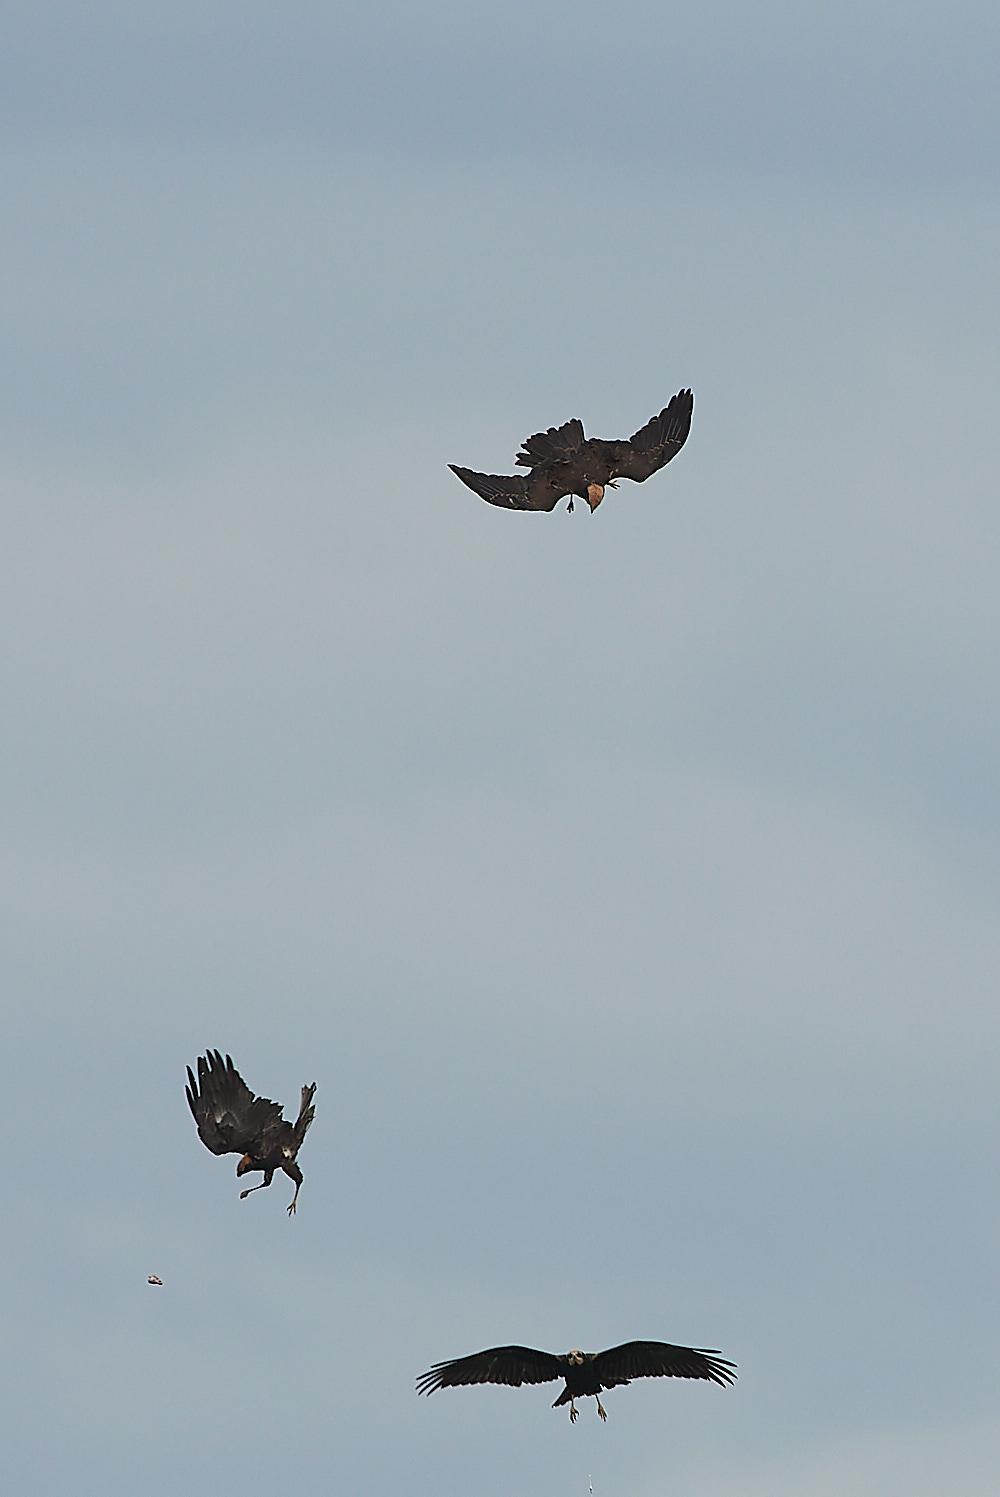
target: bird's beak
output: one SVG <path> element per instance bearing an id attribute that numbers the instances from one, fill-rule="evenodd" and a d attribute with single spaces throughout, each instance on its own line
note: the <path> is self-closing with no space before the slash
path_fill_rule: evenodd
<path id="1" fill-rule="evenodd" d="M 592 513 L 601 502 L 604 496 L 604 486 L 594 483 L 588 484 L 587 495 L 587 500 Z"/>

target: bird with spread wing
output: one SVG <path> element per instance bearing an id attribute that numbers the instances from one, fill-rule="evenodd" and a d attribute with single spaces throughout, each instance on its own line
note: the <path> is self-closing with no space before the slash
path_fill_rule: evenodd
<path id="1" fill-rule="evenodd" d="M 462 482 L 490 504 L 517 510 L 552 511 L 563 496 L 570 496 L 568 509 L 573 510 L 573 495 L 586 500 L 592 513 L 601 502 L 607 486 L 616 487 L 620 477 L 641 483 L 673 459 L 688 437 L 693 413 L 693 394 L 689 388 L 674 395 L 667 406 L 627 440 L 586 439 L 582 422 L 578 418 L 527 439 L 514 460 L 531 471 L 526 475 L 487 475 L 454 465 L 449 465 Z"/>
<path id="2" fill-rule="evenodd" d="M 517 1345 L 496 1347 L 462 1358 L 437 1364 L 417 1380 L 417 1392 L 429 1394 L 443 1387 L 490 1383 L 517 1387 L 565 1378 L 565 1387 L 551 1407 L 569 1403 L 571 1423 L 578 1417 L 575 1399 L 594 1395 L 601 1419 L 607 1417 L 599 1396 L 602 1390 L 626 1385 L 636 1377 L 671 1377 L 706 1380 L 725 1386 L 735 1381 L 734 1364 L 723 1359 L 716 1352 L 649 1341 L 633 1341 L 596 1354 L 573 1351 L 561 1356 Z"/>
<path id="3" fill-rule="evenodd" d="M 238 1178 L 251 1171 L 264 1171 L 264 1182 L 241 1192 L 241 1200 L 256 1190 L 270 1186 L 274 1173 L 280 1168 L 295 1182 L 296 1190 L 287 1212 L 293 1215 L 303 1177 L 295 1159 L 316 1113 L 312 1101 L 317 1085 L 302 1086 L 300 1110 L 295 1124 L 284 1120 L 282 1105 L 253 1094 L 236 1070 L 230 1057 L 214 1050 L 197 1059 L 198 1081 L 188 1066 L 186 1095 L 202 1141 L 216 1155 L 234 1152 L 241 1155 L 236 1171 Z"/>

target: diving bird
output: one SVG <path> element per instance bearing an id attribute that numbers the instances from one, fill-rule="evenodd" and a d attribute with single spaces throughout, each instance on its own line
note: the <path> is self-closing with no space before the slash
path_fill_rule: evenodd
<path id="1" fill-rule="evenodd" d="M 251 1171 L 264 1171 L 262 1183 L 241 1192 L 240 1199 L 271 1184 L 275 1171 L 280 1168 L 295 1182 L 295 1194 L 287 1209 L 290 1215 L 296 1211 L 297 1198 L 303 1177 L 295 1159 L 316 1113 L 312 1103 L 317 1084 L 302 1087 L 299 1115 L 294 1124 L 284 1120 L 281 1105 L 252 1093 L 236 1070 L 230 1057 L 214 1050 L 197 1059 L 198 1081 L 187 1066 L 188 1084 L 185 1092 L 203 1144 L 216 1155 L 234 1152 L 241 1155 L 236 1171 L 238 1178 Z"/>
<path id="2" fill-rule="evenodd" d="M 689 434 L 693 409 L 693 394 L 690 389 L 679 391 L 662 411 L 628 439 L 613 441 L 585 437 L 582 422 L 577 418 L 526 439 L 514 462 L 530 469 L 529 475 L 487 475 L 454 465 L 449 465 L 462 482 L 490 504 L 517 510 L 552 511 L 562 497 L 570 495 L 568 510 L 573 510 L 573 495 L 586 500 L 592 513 L 602 501 L 606 487 L 616 487 L 619 477 L 641 483 L 675 457 Z"/>
<path id="3" fill-rule="evenodd" d="M 501 1384 L 515 1387 L 565 1378 L 565 1386 L 552 1408 L 568 1403 L 571 1423 L 578 1417 L 575 1399 L 594 1395 L 601 1420 L 608 1418 L 599 1398 L 601 1390 L 627 1385 L 635 1377 L 666 1377 L 708 1380 L 724 1386 L 735 1381 L 734 1364 L 723 1359 L 715 1352 L 650 1341 L 633 1341 L 596 1354 L 575 1350 L 561 1356 L 517 1345 L 496 1347 L 463 1358 L 436 1364 L 417 1380 L 417 1392 L 429 1394 L 440 1388 L 485 1383 Z"/>

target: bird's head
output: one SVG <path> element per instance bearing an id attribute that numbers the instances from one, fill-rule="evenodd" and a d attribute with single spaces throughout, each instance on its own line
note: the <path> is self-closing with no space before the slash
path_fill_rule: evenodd
<path id="1" fill-rule="evenodd" d="M 592 513 L 601 502 L 604 496 L 604 485 L 593 482 L 588 482 L 587 493 L 587 501 Z"/>
<path id="2" fill-rule="evenodd" d="M 260 1168 L 254 1160 L 251 1154 L 247 1153 L 239 1160 L 236 1171 L 237 1177 L 240 1177 L 250 1171 Z"/>
<path id="3" fill-rule="evenodd" d="M 570 1365 L 582 1365 L 586 1359 L 585 1354 L 579 1350 L 574 1350 L 568 1353 L 567 1359 Z"/>

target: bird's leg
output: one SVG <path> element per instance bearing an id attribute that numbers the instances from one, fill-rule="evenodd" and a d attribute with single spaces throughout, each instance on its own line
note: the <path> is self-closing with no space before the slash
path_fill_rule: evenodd
<path id="1" fill-rule="evenodd" d="M 606 1411 L 601 1403 L 599 1396 L 595 1395 L 597 1404 L 597 1410 L 602 1421 L 606 1421 L 607 1417 Z"/>
<path id="2" fill-rule="evenodd" d="M 274 1168 L 267 1168 L 264 1173 L 264 1179 L 258 1186 L 249 1188 L 241 1192 L 240 1199 L 244 1199 L 252 1192 L 259 1189 L 269 1187 L 272 1182 L 274 1172 Z"/>
<path id="3" fill-rule="evenodd" d="M 575 1408 L 575 1400 L 571 1398 L 570 1405 L 569 1415 L 571 1423 L 575 1423 L 578 1416 L 578 1412 Z"/>
<path id="4" fill-rule="evenodd" d="M 570 496 L 568 505 L 567 509 L 567 513 L 572 513 L 574 510 L 574 503 L 573 498 L 574 497 Z"/>
<path id="5" fill-rule="evenodd" d="M 297 1197 L 304 1178 L 293 1157 L 284 1161 L 281 1167 L 284 1171 L 295 1183 L 295 1193 L 291 1202 L 287 1209 L 289 1215 L 294 1214 L 296 1210 Z"/>

